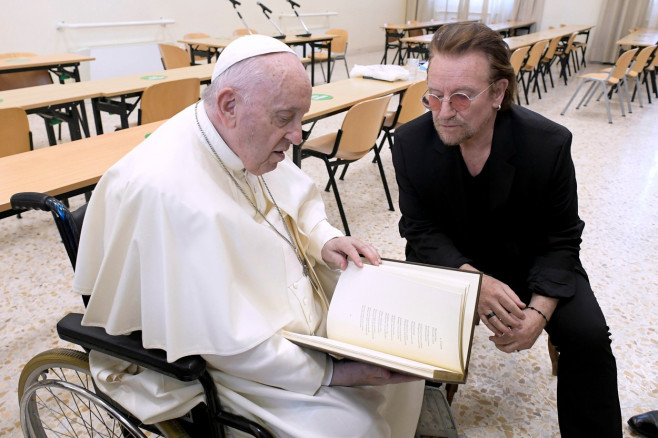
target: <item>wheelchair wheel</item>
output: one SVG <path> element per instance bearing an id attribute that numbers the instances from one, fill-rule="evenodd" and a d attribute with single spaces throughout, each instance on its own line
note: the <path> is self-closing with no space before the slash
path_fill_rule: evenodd
<path id="1" fill-rule="evenodd" d="M 163 422 L 145 429 L 140 429 L 130 417 L 96 394 L 89 368 L 88 355 L 84 352 L 67 349 L 53 349 L 39 354 L 30 360 L 24 367 L 19 380 L 18 394 L 20 403 L 21 424 L 25 436 L 38 438 L 51 437 L 151 437 L 182 438 L 187 436 L 176 421 Z"/>

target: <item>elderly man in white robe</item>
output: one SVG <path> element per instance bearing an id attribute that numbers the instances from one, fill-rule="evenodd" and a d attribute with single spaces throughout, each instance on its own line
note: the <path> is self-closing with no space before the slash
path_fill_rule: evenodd
<path id="1" fill-rule="evenodd" d="M 77 292 L 91 295 L 83 324 L 104 327 L 109 334 L 122 334 L 141 329 L 144 347 L 164 349 L 171 361 L 187 355 L 201 354 L 207 361 L 224 407 L 261 423 L 279 437 L 413 437 L 422 402 L 424 382 L 369 365 L 335 360 L 323 353 L 299 347 L 280 336 L 282 329 L 308 334 L 324 334 L 330 286 L 326 286 L 326 273 L 346 268 L 348 259 L 362 267 L 360 254 L 377 266 L 381 260 L 374 247 L 343 234 L 327 222 L 324 206 L 316 186 L 285 154 L 290 145 L 302 142 L 301 118 L 309 109 L 312 90 L 306 72 L 294 52 L 282 42 L 258 34 L 237 39 L 222 52 L 202 100 L 165 123 L 103 176 L 90 201 L 82 232 L 74 288 Z M 90 357 L 91 371 L 98 386 L 144 422 L 155 422 L 182 415 L 202 400 L 199 384 L 183 384 L 95 352 Z"/>

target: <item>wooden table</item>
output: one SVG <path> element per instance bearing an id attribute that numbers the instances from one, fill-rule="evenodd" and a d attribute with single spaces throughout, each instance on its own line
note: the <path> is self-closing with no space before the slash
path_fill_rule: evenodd
<path id="1" fill-rule="evenodd" d="M 444 25 L 459 22 L 476 22 L 479 20 L 433 20 L 428 21 L 403 24 L 392 24 L 388 23 L 379 27 L 385 30 L 385 45 L 383 63 L 387 64 L 387 52 L 386 48 L 388 44 L 389 33 L 393 32 L 401 36 L 406 32 L 413 30 L 422 30 L 428 33 L 424 34 L 426 35 L 401 37 L 401 42 L 427 44 L 431 41 L 432 34 L 439 28 Z M 397 56 L 399 60 L 399 64 L 403 64 L 402 49 L 401 43 L 397 51 Z"/>
<path id="2" fill-rule="evenodd" d="M 189 78 L 197 78 L 202 83 L 209 83 L 214 69 L 214 64 L 202 64 L 192 66 L 154 72 L 137 74 L 113 78 L 109 78 L 89 81 L 97 92 L 95 96 L 91 96 L 93 113 L 97 134 L 103 134 L 101 111 L 119 115 L 122 129 L 129 128 L 128 118 L 139 102 L 142 93 L 147 87 L 156 83 Z M 131 102 L 129 98 L 138 98 Z"/>
<path id="3" fill-rule="evenodd" d="M 14 215 L 16 211 L 11 210 L 10 197 L 15 193 L 27 191 L 41 192 L 62 198 L 84 193 L 92 189 L 106 170 L 142 141 L 146 135 L 165 122 L 161 121 L 66 143 L 53 147 L 45 148 L 0 158 L 0 218 Z M 389 82 L 358 78 L 353 78 L 314 87 L 310 110 L 303 116 L 303 123 L 308 124 L 346 110 L 357 103 L 367 99 L 405 91 L 412 82 L 406 81 Z M 293 147 L 293 160 L 295 154 L 299 155 L 300 145 Z M 321 100 L 323 96 L 330 96 L 330 99 Z M 300 163 L 300 157 L 295 163 Z"/>
<path id="4" fill-rule="evenodd" d="M 92 189 L 106 171 L 110 167 L 142 141 L 148 133 L 152 132 L 164 122 L 155 122 L 150 124 L 71 142 L 52 147 L 43 148 L 0 158 L 0 219 L 18 213 L 11 209 L 10 198 L 14 193 L 30 191 L 47 193 L 53 196 L 63 198 L 83 193 Z"/>
<path id="5" fill-rule="evenodd" d="M 617 45 L 622 46 L 641 47 L 645 47 L 653 45 L 658 44 L 658 29 L 641 28 L 636 31 L 630 33 L 616 42 Z"/>
<path id="6" fill-rule="evenodd" d="M 14 107 L 23 109 L 29 114 L 36 113 L 67 121 L 72 141 L 81 138 L 81 126 L 86 136 L 89 136 L 89 131 L 86 114 L 78 110 L 78 106 L 82 106 L 85 99 L 91 98 L 99 94 L 93 87 L 90 81 L 62 84 L 58 83 L 10 90 L 0 91 L 0 109 Z M 53 130 L 48 130 L 49 141 L 51 145 L 56 144 Z"/>
<path id="7" fill-rule="evenodd" d="M 508 21 L 499 23 L 495 23 L 487 24 L 489 28 L 502 34 L 506 37 L 514 36 L 518 30 L 525 29 L 529 34 L 531 26 L 535 24 L 535 21 L 522 21 L 508 20 Z"/>
<path id="8" fill-rule="evenodd" d="M 61 82 L 68 76 L 73 77 L 76 81 L 80 81 L 79 69 L 78 68 L 81 62 L 93 61 L 95 58 L 87 56 L 69 53 L 44 55 L 30 56 L 25 56 L 17 58 L 6 58 L 0 59 L 0 74 L 36 70 L 46 68 L 59 77 Z"/>
<path id="9" fill-rule="evenodd" d="M 396 81 L 390 82 L 356 77 L 313 87 L 313 92 L 311 106 L 308 112 L 303 116 L 302 123 L 307 124 L 312 123 L 311 127 L 304 132 L 304 140 L 308 137 L 315 123 L 319 120 L 345 111 L 356 104 L 366 100 L 392 94 L 404 92 L 413 82 L 409 81 Z M 298 145 L 293 145 L 293 162 L 301 167 L 301 151 L 302 143 Z"/>
<path id="10" fill-rule="evenodd" d="M 512 21 L 508 22 L 486 25 L 491 29 L 501 33 L 506 31 L 510 31 L 516 29 L 524 28 L 528 28 L 536 22 L 533 21 Z M 424 34 L 424 35 L 409 37 L 404 37 L 400 40 L 405 43 L 420 44 L 430 44 L 434 35 L 432 34 Z"/>
<path id="11" fill-rule="evenodd" d="M 575 32 L 582 33 L 588 32 L 595 26 L 591 25 L 567 25 L 565 26 L 546 30 L 513 37 L 504 38 L 504 40 L 508 45 L 511 52 L 521 47 L 530 46 L 542 40 L 549 40 L 557 37 L 568 36 Z"/>
<path id="12" fill-rule="evenodd" d="M 310 52 L 311 68 L 311 84 L 314 85 L 315 49 L 326 49 L 328 54 L 327 61 L 327 82 L 330 82 L 331 64 L 331 45 L 334 35 L 326 34 L 313 34 L 309 36 L 300 36 L 290 35 L 285 38 L 279 39 L 284 43 L 291 46 L 303 46 L 303 57 L 306 57 L 306 45 L 308 44 L 311 48 Z M 205 46 L 220 53 L 233 39 L 210 38 L 194 38 L 177 40 L 181 43 L 186 44 L 190 47 L 190 53 L 193 53 L 194 49 L 200 46 Z"/>
<path id="13" fill-rule="evenodd" d="M 458 21 L 454 20 L 437 20 L 431 19 L 433 20 L 411 23 L 413 22 L 408 22 L 405 24 L 394 24 L 388 23 L 379 27 L 385 30 L 396 30 L 400 32 L 407 32 L 411 30 L 417 30 L 421 29 L 427 32 L 433 32 L 443 25 L 453 23 Z M 466 20 L 469 21 L 478 21 L 476 20 Z"/>
<path id="14" fill-rule="evenodd" d="M 66 113 L 60 112 L 55 116 L 65 118 L 70 125 L 72 141 L 81 138 L 80 123 L 85 129 L 85 135 L 90 136 L 86 124 L 81 122 L 80 115 L 75 107 L 71 108 L 72 103 L 91 99 L 97 135 L 102 134 L 103 130 L 101 119 L 101 110 L 120 116 L 122 129 L 128 127 L 128 118 L 139 102 L 139 98 L 146 87 L 158 82 L 163 82 L 186 78 L 197 78 L 202 83 L 209 82 L 211 77 L 214 64 L 203 64 L 195 66 L 125 76 L 72 83 L 44 85 L 0 92 L 0 108 L 19 107 L 30 113 L 37 112 L 52 111 L 66 109 Z M 137 101 L 129 102 L 130 97 L 137 97 Z"/>

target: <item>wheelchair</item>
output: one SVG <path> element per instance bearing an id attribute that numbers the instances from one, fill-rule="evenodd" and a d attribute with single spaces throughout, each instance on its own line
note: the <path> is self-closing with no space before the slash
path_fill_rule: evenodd
<path id="1" fill-rule="evenodd" d="M 182 438 L 187 437 L 225 437 L 226 428 L 233 428 L 255 437 L 272 438 L 272 433 L 260 424 L 222 409 L 215 385 L 207 370 L 205 361 L 199 356 L 188 356 L 169 364 L 163 350 L 142 348 L 141 332 L 118 336 L 108 335 L 103 328 L 81 326 L 82 314 L 72 313 L 62 318 L 56 326 L 61 339 L 80 345 L 84 351 L 58 348 L 46 351 L 35 356 L 24 366 L 19 381 L 18 391 L 21 425 L 25 437 L 148 437 Z M 144 424 L 96 388 L 89 369 L 88 354 L 92 349 L 184 381 L 199 381 L 204 389 L 206 402 L 199 405 L 183 417 L 150 425 Z M 59 200 L 47 194 L 26 192 L 13 195 L 11 199 L 12 208 L 19 211 L 38 210 L 51 212 L 73 268 L 75 268 L 80 232 L 87 204 L 72 212 Z M 89 298 L 83 297 L 84 305 Z"/>

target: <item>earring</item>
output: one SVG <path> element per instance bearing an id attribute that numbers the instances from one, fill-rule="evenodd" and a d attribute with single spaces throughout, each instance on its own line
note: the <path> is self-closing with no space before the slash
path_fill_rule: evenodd
<path id="1" fill-rule="evenodd" d="M 501 105 L 499 104 L 496 109 L 498 110 L 496 111 L 500 111 L 501 109 Z"/>

